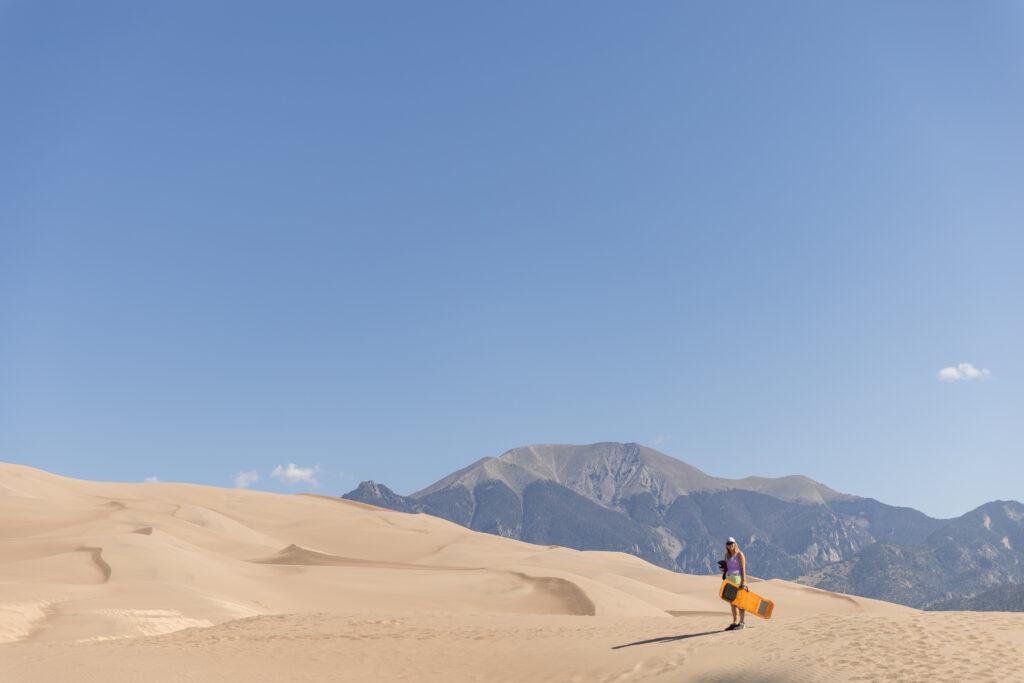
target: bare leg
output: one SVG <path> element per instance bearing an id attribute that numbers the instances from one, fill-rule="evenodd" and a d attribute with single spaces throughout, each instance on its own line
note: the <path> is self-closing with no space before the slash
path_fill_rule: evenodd
<path id="1" fill-rule="evenodd" d="M 742 614 L 742 610 L 741 610 L 734 605 L 731 605 L 732 615 L 732 620 L 733 624 L 738 623 L 738 614 Z"/>
<path id="2" fill-rule="evenodd" d="M 738 609 L 739 613 L 739 623 L 743 624 L 745 620 L 745 610 L 736 608 L 734 606 L 734 610 Z M 735 617 L 734 615 L 734 619 L 735 621 Z"/>

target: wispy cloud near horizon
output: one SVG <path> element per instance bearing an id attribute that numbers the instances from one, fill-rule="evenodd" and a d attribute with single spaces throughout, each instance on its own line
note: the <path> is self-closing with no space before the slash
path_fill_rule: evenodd
<path id="1" fill-rule="evenodd" d="M 233 481 L 236 488 L 247 488 L 258 481 L 260 477 L 257 471 L 243 471 L 236 474 Z"/>
<path id="2" fill-rule="evenodd" d="M 943 368 L 936 374 L 940 381 L 946 382 L 969 381 L 979 379 L 987 379 L 991 378 L 991 372 L 988 368 L 979 369 L 970 363 L 961 363 L 956 366 L 951 366 Z"/>
<path id="3" fill-rule="evenodd" d="M 278 465 L 270 474 L 270 478 L 276 478 L 287 484 L 294 484 L 302 482 L 308 483 L 314 486 L 318 485 L 315 476 L 318 466 L 308 467 L 300 467 L 294 463 L 290 463 L 286 466 Z"/>

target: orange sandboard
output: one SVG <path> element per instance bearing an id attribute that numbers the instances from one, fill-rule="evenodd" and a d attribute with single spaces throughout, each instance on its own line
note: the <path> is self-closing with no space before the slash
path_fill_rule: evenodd
<path id="1" fill-rule="evenodd" d="M 728 581 L 723 581 L 719 592 L 722 599 L 739 608 L 768 620 L 772 614 L 774 603 L 770 600 L 761 597 L 747 589 L 741 589 Z"/>

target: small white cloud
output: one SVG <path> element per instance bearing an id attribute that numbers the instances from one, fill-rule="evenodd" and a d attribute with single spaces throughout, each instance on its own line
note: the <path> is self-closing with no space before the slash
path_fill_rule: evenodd
<path id="1" fill-rule="evenodd" d="M 315 486 L 317 485 L 315 474 L 318 468 L 317 466 L 305 468 L 299 466 L 294 463 L 290 463 L 286 466 L 278 465 L 270 474 L 271 478 L 277 478 L 287 484 L 295 484 L 301 482 L 305 482 Z"/>
<path id="2" fill-rule="evenodd" d="M 234 484 L 236 488 L 247 488 L 260 479 L 259 474 L 255 471 L 243 471 L 236 474 L 234 478 Z"/>
<path id="3" fill-rule="evenodd" d="M 156 476 L 149 476 L 144 479 L 145 484 L 146 483 L 157 483 L 161 480 Z"/>
<path id="4" fill-rule="evenodd" d="M 937 374 L 939 380 L 945 382 L 968 381 L 978 379 L 987 379 L 991 377 L 991 373 L 989 369 L 979 369 L 970 363 L 961 363 L 956 366 L 951 366 L 943 368 Z"/>
<path id="5" fill-rule="evenodd" d="M 658 446 L 663 445 L 669 438 L 664 435 L 656 435 L 653 440 L 653 445 Z"/>
<path id="6" fill-rule="evenodd" d="M 942 381 L 955 381 L 960 379 L 960 371 L 955 367 L 948 367 L 941 369 L 938 373 L 938 379 Z"/>

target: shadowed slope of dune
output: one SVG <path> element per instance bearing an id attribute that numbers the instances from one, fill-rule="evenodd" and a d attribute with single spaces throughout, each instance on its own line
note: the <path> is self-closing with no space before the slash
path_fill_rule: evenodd
<path id="1" fill-rule="evenodd" d="M 587 595 L 576 583 L 559 577 L 536 577 L 520 572 L 510 572 L 516 576 L 533 584 L 538 590 L 547 591 L 563 600 L 565 604 L 565 614 L 587 616 L 595 615 L 596 609 L 594 604 Z"/>
<path id="2" fill-rule="evenodd" d="M 407 563 L 389 562 L 382 562 L 366 559 L 344 557 L 316 551 L 295 544 L 291 544 L 279 552 L 267 557 L 250 560 L 255 563 L 266 564 L 307 566 L 372 567 L 411 570 L 435 570 L 437 567 Z M 460 567 L 443 567 L 447 569 L 464 569 Z"/>
<path id="3" fill-rule="evenodd" d="M 74 550 L 81 552 L 86 552 L 90 554 L 92 561 L 99 571 L 103 578 L 104 583 L 110 580 L 112 571 L 110 566 L 102 557 L 103 549 L 99 547 L 80 546 Z"/>

